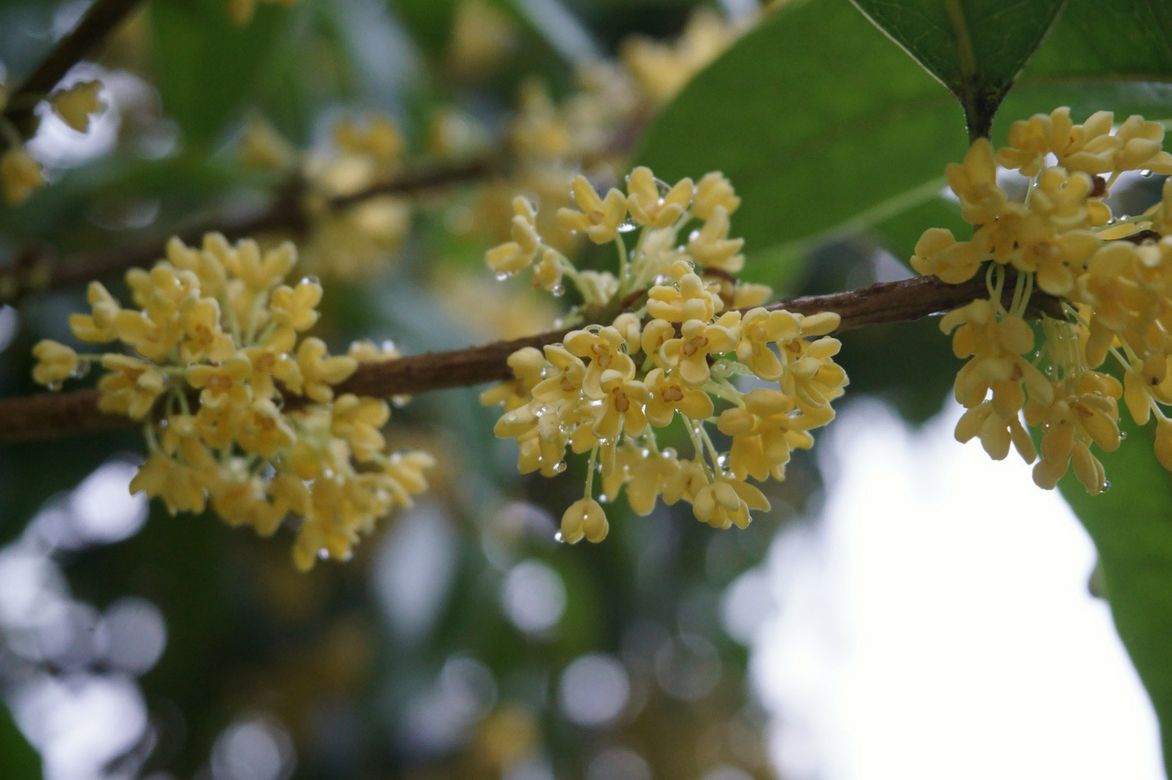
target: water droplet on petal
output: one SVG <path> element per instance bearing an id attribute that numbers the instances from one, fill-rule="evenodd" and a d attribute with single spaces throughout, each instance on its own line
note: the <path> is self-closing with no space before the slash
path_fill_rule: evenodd
<path id="1" fill-rule="evenodd" d="M 597 501 L 601 504 L 605 504 L 609 502 L 609 499 L 605 493 L 598 496 Z"/>
<path id="2" fill-rule="evenodd" d="M 1112 486 L 1111 480 L 1105 480 L 1102 486 L 1102 491 L 1105 492 L 1110 490 Z"/>
<path id="3" fill-rule="evenodd" d="M 566 470 L 567 466 L 566 461 L 560 461 L 552 467 L 552 471 L 556 474 L 561 474 Z"/>
<path id="4" fill-rule="evenodd" d="M 560 530 L 554 534 L 554 538 L 555 542 L 560 543 L 565 543 L 565 538 Z"/>
<path id="5" fill-rule="evenodd" d="M 504 272 L 499 272 L 495 275 L 496 281 L 505 281 L 510 278 L 511 274 Z"/>
<path id="6" fill-rule="evenodd" d="M 700 230 L 696 229 L 691 231 L 688 236 L 688 242 L 696 241 L 701 235 Z"/>
<path id="7" fill-rule="evenodd" d="M 1129 435 L 1127 431 L 1121 431 L 1120 434 L 1120 438 L 1121 440 L 1125 440 L 1129 437 L 1127 436 Z"/>
<path id="8" fill-rule="evenodd" d="M 320 281 L 318 277 L 314 275 L 309 275 L 304 277 L 300 280 L 300 284 L 305 284 L 320 285 Z"/>
<path id="9" fill-rule="evenodd" d="M 1149 178 L 1153 175 L 1153 171 L 1149 169 L 1141 169 L 1139 172 L 1140 176 L 1145 178 Z"/>
<path id="10" fill-rule="evenodd" d="M 330 558 L 329 553 L 326 548 L 322 548 L 318 550 L 317 556 L 319 560 L 326 560 Z"/>
<path id="11" fill-rule="evenodd" d="M 564 295 L 566 290 L 564 284 L 559 283 L 552 286 L 549 290 L 550 294 L 556 297 L 560 297 Z"/>

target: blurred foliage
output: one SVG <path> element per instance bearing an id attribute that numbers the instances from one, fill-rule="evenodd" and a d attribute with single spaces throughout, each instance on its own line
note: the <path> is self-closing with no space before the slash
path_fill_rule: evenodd
<path id="1" fill-rule="evenodd" d="M 365 544 L 352 562 L 298 576 L 287 561 L 287 539 L 257 540 L 208 516 L 171 518 L 154 506 L 142 530 L 124 539 L 37 548 L 72 489 L 113 453 L 135 452 L 133 433 L 0 448 L 0 540 L 9 552 L 37 549 L 65 579 L 53 602 L 106 608 L 127 593 L 152 601 L 165 615 L 167 642 L 158 664 L 134 676 L 151 722 L 119 759 L 132 773 L 231 776 L 232 745 L 267 745 L 281 757 L 275 775 L 313 777 L 615 777 L 622 762 L 654 777 L 687 778 L 727 764 L 758 778 L 771 777 L 760 709 L 746 689 L 747 650 L 721 623 L 721 600 L 734 579 L 761 562 L 778 527 L 810 515 L 823 483 L 814 459 L 796 458 L 784 483 L 769 487 L 775 510 L 742 532 L 717 533 L 668 508 L 639 519 L 620 501 L 610 508 L 612 536 L 600 547 L 556 545 L 554 518 L 578 491 L 571 475 L 552 482 L 515 476 L 515 451 L 491 436 L 494 413 L 478 406 L 474 388 L 429 393 L 396 413 L 389 435 L 401 446 L 429 446 L 442 462 L 431 497 Z M 524 78 L 538 73 L 557 101 L 574 93 L 576 63 L 567 59 L 566 28 L 595 55 L 613 56 L 632 32 L 664 41 L 683 30 L 697 2 L 485 2 L 507 32 L 475 68 L 453 60 L 460 3 L 422 0 L 301 0 L 290 8 L 265 3 L 245 29 L 230 25 L 223 0 L 152 0 L 103 55 L 119 114 L 81 154 L 52 164 L 53 182 L 23 208 L 0 210 L 0 258 L 12 262 L 23 246 L 46 246 L 64 257 L 125 246 L 262 203 L 280 180 L 241 167 L 233 149 L 251 112 L 261 111 L 298 149 L 320 144 L 338 114 L 384 112 L 396 117 L 409 143 L 409 160 L 431 163 L 428 137 L 440 109 L 455 108 L 494 147 L 502 144 Z M 939 196 L 944 165 L 964 154 L 963 112 L 946 89 L 845 0 L 794 0 L 771 11 L 661 110 L 647 106 L 619 149 L 668 179 L 723 169 L 744 199 L 732 229 L 747 239 L 747 277 L 792 293 L 827 292 L 890 277 L 907 257 L 925 225 L 956 226 L 956 206 Z M 497 237 L 455 228 L 489 211 L 474 184 L 420 198 L 411 233 L 371 277 L 330 283 L 323 306 L 329 342 L 393 338 L 406 353 L 443 349 L 544 328 L 552 310 L 525 291 L 484 287 L 481 256 Z M 1098 107 L 1170 118 L 1172 14 L 1151 3 L 1069 0 L 1046 35 L 1054 1 L 1014 7 L 1035 21 L 1007 38 L 979 20 L 1002 4 L 974 2 L 979 86 L 1000 94 L 1025 62 L 993 129 L 1002 138 L 1009 121 L 1065 102 L 1080 116 Z M 1172 679 L 1166 659 L 1172 628 L 1172 544 L 1168 477 L 1140 440 L 1103 459 L 1115 487 L 1095 500 L 1064 483 L 1063 490 L 1096 542 L 1116 623 L 1164 722 L 1165 755 L 1172 755 Z M 855 393 L 879 395 L 916 423 L 938 410 L 957 365 L 933 321 L 849 333 L 842 353 Z M 65 313 L 80 308 L 79 289 L 30 297 L 0 323 L 0 394 L 30 393 L 28 348 L 40 337 L 61 337 Z M 11 84 L 26 72 L 75 16 L 77 3 L 0 0 L 0 56 Z M 956 50 L 936 30 L 943 3 L 860 3 L 868 13 L 954 91 L 959 91 Z M 23 629 L 0 626 L 0 674 L 9 689 L 47 679 L 114 676 L 100 653 L 65 662 L 29 646 Z M 616 661 L 628 686 L 617 711 L 591 722 L 566 701 L 570 669 L 610 674 Z M 0 776 L 32 776 L 35 760 L 5 716 L 0 721 Z M 546 587 L 563 606 L 510 601 Z M 524 624 L 543 609 L 552 622 Z M 926 17 L 895 13 L 920 4 Z"/>

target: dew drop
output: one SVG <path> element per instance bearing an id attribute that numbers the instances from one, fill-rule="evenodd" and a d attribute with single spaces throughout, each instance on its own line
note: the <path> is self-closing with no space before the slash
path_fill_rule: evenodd
<path id="1" fill-rule="evenodd" d="M 1109 225 L 1113 225 L 1117 223 L 1118 219 L 1114 217 L 1110 217 L 1112 218 L 1109 218 L 1106 224 Z"/>
<path id="2" fill-rule="evenodd" d="M 1153 175 L 1153 171 L 1150 169 L 1141 169 L 1139 172 L 1140 176 L 1145 178 L 1149 178 Z"/>
<path id="3" fill-rule="evenodd" d="M 549 290 L 550 294 L 556 297 L 562 297 L 565 293 L 565 285 L 559 283 L 552 286 Z"/>
<path id="4" fill-rule="evenodd" d="M 1127 436 L 1129 435 L 1127 431 L 1121 431 L 1120 434 L 1120 438 L 1121 440 L 1125 440 L 1129 437 Z"/>
<path id="5" fill-rule="evenodd" d="M 70 378 L 79 379 L 84 377 L 89 374 L 92 364 L 87 361 L 81 361 L 75 370 L 70 374 Z"/>
<path id="6" fill-rule="evenodd" d="M 700 230 L 696 229 L 690 232 L 688 236 L 688 242 L 696 241 L 701 235 Z"/>
<path id="7" fill-rule="evenodd" d="M 556 474 L 561 474 L 566 470 L 567 466 L 566 461 L 560 461 L 552 466 L 552 471 Z"/>
<path id="8" fill-rule="evenodd" d="M 322 548 L 318 550 L 317 556 L 319 560 L 327 560 L 329 557 L 329 553 L 326 548 Z"/>
<path id="9" fill-rule="evenodd" d="M 395 395 L 391 397 L 391 403 L 394 408 L 401 409 L 407 407 L 411 399 L 409 395 Z"/>
<path id="10" fill-rule="evenodd" d="M 510 278 L 511 274 L 504 272 L 499 272 L 495 275 L 496 281 L 505 281 Z"/>
<path id="11" fill-rule="evenodd" d="M 304 276 L 300 281 L 300 284 L 320 285 L 320 281 L 318 277 L 314 275 Z"/>
<path id="12" fill-rule="evenodd" d="M 618 233 L 630 233 L 638 228 L 638 224 L 631 218 L 625 218 L 617 227 Z"/>
<path id="13" fill-rule="evenodd" d="M 565 538 L 560 530 L 555 533 L 554 538 L 555 542 L 560 543 L 565 543 Z"/>
<path id="14" fill-rule="evenodd" d="M 61 382 L 52 382 L 46 385 L 46 386 L 49 391 L 54 392 L 61 390 L 63 383 Z"/>
<path id="15" fill-rule="evenodd" d="M 559 329 L 564 327 L 564 320 L 559 317 L 554 320 L 552 324 L 552 328 Z"/>
<path id="16" fill-rule="evenodd" d="M 677 458 L 677 451 L 673 448 L 668 447 L 662 450 L 662 457 L 673 459 Z"/>
<path id="17" fill-rule="evenodd" d="M 1105 480 L 1102 486 L 1102 492 L 1106 492 L 1110 490 L 1112 486 L 1111 480 Z"/>
<path id="18" fill-rule="evenodd" d="M 597 499 L 598 503 L 603 504 L 608 504 L 609 500 L 608 496 L 604 493 L 599 495 Z"/>

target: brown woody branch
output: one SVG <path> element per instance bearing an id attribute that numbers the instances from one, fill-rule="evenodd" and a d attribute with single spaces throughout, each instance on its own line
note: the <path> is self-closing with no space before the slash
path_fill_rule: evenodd
<path id="1" fill-rule="evenodd" d="M 22 136 L 27 137 L 35 130 L 36 119 L 33 110 L 37 102 L 51 92 L 72 67 L 102 43 L 113 30 L 135 10 L 142 0 L 94 0 L 75 27 L 57 42 L 40 64 L 9 97 L 4 118 L 13 123 Z"/>
<path id="2" fill-rule="evenodd" d="M 51 252 L 38 249 L 27 250 L 18 256 L 10 268 L 0 270 L 0 304 L 16 302 L 28 292 L 73 287 L 98 279 L 111 278 L 131 268 L 148 266 L 161 257 L 168 239 L 175 234 L 188 245 L 199 245 L 207 232 L 219 232 L 231 241 L 269 231 L 282 231 L 301 236 L 309 229 L 309 219 L 303 204 L 303 183 L 295 178 L 278 190 L 271 202 L 263 207 L 225 217 L 214 216 L 199 220 L 188 227 L 162 235 L 154 235 L 125 247 L 74 255 L 66 262 L 55 262 Z M 407 171 L 392 180 L 328 200 L 326 206 L 337 211 L 380 196 L 415 194 L 481 179 L 503 169 L 503 162 L 487 157 L 441 166 L 434 166 Z"/>
<path id="3" fill-rule="evenodd" d="M 511 353 L 526 346 L 540 347 L 563 339 L 565 329 L 523 338 L 444 352 L 427 353 L 383 363 L 361 365 L 355 374 L 336 389 L 340 392 L 379 397 L 472 385 L 510 377 L 506 360 Z M 948 310 L 987 294 L 984 283 L 976 280 L 962 285 L 948 285 L 931 276 L 875 285 L 863 289 L 826 295 L 806 296 L 781 301 L 770 306 L 805 315 L 829 310 L 842 316 L 840 332 L 870 325 L 907 321 Z M 66 393 L 48 393 L 0 400 L 0 443 L 53 438 L 132 426 L 129 418 L 98 412 L 96 390 L 83 390 Z"/>

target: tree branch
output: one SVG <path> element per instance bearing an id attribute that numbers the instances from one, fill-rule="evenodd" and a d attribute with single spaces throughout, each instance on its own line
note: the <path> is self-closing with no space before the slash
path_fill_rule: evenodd
<path id="1" fill-rule="evenodd" d="M 0 304 L 14 304 L 30 292 L 73 287 L 98 279 L 111 278 L 133 267 L 146 267 L 162 257 L 168 239 L 175 234 L 187 245 L 199 245 L 207 232 L 219 232 L 231 241 L 269 231 L 280 230 L 299 235 L 308 231 L 309 221 L 302 204 L 303 184 L 295 178 L 280 189 L 268 205 L 229 217 L 210 216 L 177 231 L 154 235 L 125 247 L 71 256 L 68 262 L 54 263 L 52 253 L 42 249 L 29 249 L 18 256 L 10 268 L 0 269 Z M 326 203 L 331 209 L 340 210 L 380 196 L 412 194 L 481 179 L 504 169 L 504 162 L 488 157 L 441 166 L 423 167 L 405 172 L 393 179 L 356 192 L 332 198 Z"/>
<path id="2" fill-rule="evenodd" d="M 540 347 L 563 339 L 564 329 L 518 339 L 456 350 L 410 356 L 389 362 L 361 364 L 354 375 L 335 389 L 339 392 L 378 397 L 465 386 L 509 378 L 508 355 L 526 346 Z M 843 317 L 839 332 L 870 325 L 908 321 L 957 307 L 987 294 L 983 281 L 975 280 L 962 285 L 947 285 L 932 276 L 878 284 L 863 289 L 826 295 L 798 297 L 772 304 L 768 308 L 807 314 L 830 310 Z M 48 393 L 0 400 L 0 443 L 53 438 L 125 427 L 135 424 L 125 417 L 100 413 L 97 406 L 98 395 L 95 390 L 81 390 L 68 393 Z M 300 400 L 290 396 L 290 404 Z"/>
<path id="3" fill-rule="evenodd" d="M 55 87 L 72 67 L 98 46 L 139 4 L 142 0 L 95 0 L 79 20 L 76 27 L 58 41 L 40 64 L 9 97 L 7 109 L 3 117 L 13 123 L 24 138 L 30 136 L 35 128 L 34 106 Z"/>

